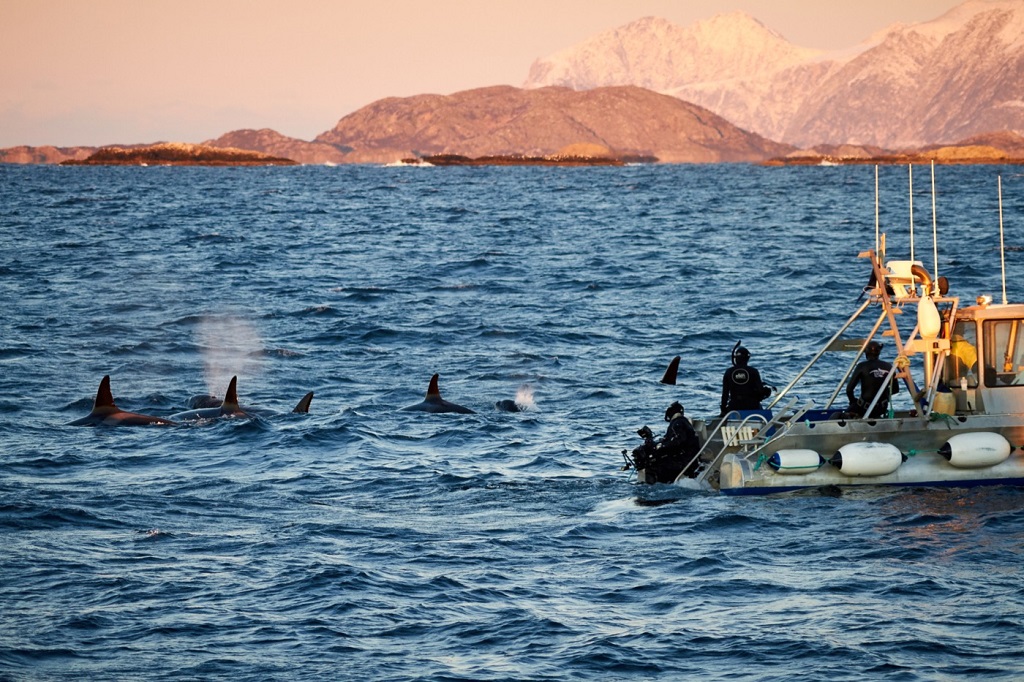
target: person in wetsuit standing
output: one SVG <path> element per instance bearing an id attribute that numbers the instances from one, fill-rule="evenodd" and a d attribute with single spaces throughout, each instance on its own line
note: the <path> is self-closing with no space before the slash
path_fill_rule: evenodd
<path id="1" fill-rule="evenodd" d="M 846 387 L 846 391 L 850 404 L 850 411 L 860 417 L 864 417 L 866 411 L 879 391 L 883 391 L 869 417 L 870 418 L 880 418 L 887 415 L 890 395 L 899 391 L 898 383 L 889 380 L 888 387 L 884 386 L 893 366 L 879 357 L 884 346 L 876 341 L 870 341 L 865 347 L 864 352 L 866 359 L 857 365 Z M 856 397 L 855 390 L 860 384 L 860 397 Z"/>
<path id="2" fill-rule="evenodd" d="M 771 395 L 771 389 L 764 384 L 757 369 L 749 365 L 750 354 L 748 350 L 737 343 L 732 352 L 732 366 L 724 372 L 723 382 L 720 417 L 734 410 L 761 410 L 761 401 L 765 399 Z"/>

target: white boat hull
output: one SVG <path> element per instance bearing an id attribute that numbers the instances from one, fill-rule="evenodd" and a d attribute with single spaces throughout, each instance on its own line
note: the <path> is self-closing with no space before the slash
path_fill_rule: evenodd
<path id="1" fill-rule="evenodd" d="M 1019 447 L 1024 441 L 1024 426 L 1012 423 L 1018 419 L 1010 416 L 980 416 L 954 420 L 953 424 L 942 422 L 922 423 L 915 418 L 883 420 L 819 422 L 811 428 L 802 424 L 753 453 L 733 453 L 725 455 L 720 466 L 718 488 L 725 494 L 761 494 L 833 486 L 943 486 L 1024 485 L 1024 451 Z M 828 461 L 843 445 L 868 442 L 892 444 L 907 458 L 893 472 L 880 475 L 846 475 Z M 969 468 L 954 465 L 939 453 L 941 446 L 959 433 L 961 438 L 968 434 L 1000 434 L 1013 449 L 1007 458 L 994 465 Z M 821 467 L 801 475 L 781 474 L 766 464 L 775 451 L 795 448 L 818 451 L 826 461 Z"/>

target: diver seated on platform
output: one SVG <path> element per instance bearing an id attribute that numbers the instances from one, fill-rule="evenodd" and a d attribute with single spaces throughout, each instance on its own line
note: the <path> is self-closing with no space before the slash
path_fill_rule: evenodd
<path id="1" fill-rule="evenodd" d="M 665 412 L 665 419 L 669 424 L 665 434 L 659 441 L 655 441 L 651 431 L 646 425 L 636 433 L 645 439 L 644 444 L 633 449 L 633 463 L 637 470 L 645 470 L 648 482 L 671 483 L 682 473 L 691 478 L 695 477 L 699 466 L 696 456 L 699 450 L 699 440 L 690 422 L 684 415 L 684 407 L 678 402 L 673 402 Z"/>
<path id="2" fill-rule="evenodd" d="M 723 379 L 720 417 L 724 417 L 728 412 L 744 410 L 762 410 L 761 401 L 771 396 L 772 389 L 763 383 L 760 375 L 757 369 L 748 365 L 750 352 L 738 342 L 732 352 L 732 366 L 726 370 Z"/>
<path id="3" fill-rule="evenodd" d="M 892 368 L 891 364 L 878 358 L 884 346 L 876 341 L 870 341 L 866 346 L 864 352 L 866 359 L 857 365 L 846 387 L 846 392 L 850 402 L 849 412 L 863 418 L 875 395 L 883 391 L 870 415 L 871 419 L 880 418 L 887 415 L 890 395 L 899 391 L 899 384 L 890 379 L 888 387 L 884 386 Z M 860 397 L 856 397 L 855 390 L 859 383 L 861 391 Z"/>

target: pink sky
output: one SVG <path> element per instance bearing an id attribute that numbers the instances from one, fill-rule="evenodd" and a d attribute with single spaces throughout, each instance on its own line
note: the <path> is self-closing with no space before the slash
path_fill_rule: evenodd
<path id="1" fill-rule="evenodd" d="M 827 49 L 848 48 L 894 22 L 917 23 L 938 17 L 961 0 L 322 0 L 0 0 L 0 147 L 51 144 L 61 146 L 168 141 L 200 142 L 240 128 L 272 128 L 286 135 L 308 140 L 333 126 L 339 118 L 383 97 L 452 92 L 496 84 L 522 85 L 532 61 L 644 16 L 659 16 L 685 26 L 724 12 L 744 10 L 797 45 Z"/>

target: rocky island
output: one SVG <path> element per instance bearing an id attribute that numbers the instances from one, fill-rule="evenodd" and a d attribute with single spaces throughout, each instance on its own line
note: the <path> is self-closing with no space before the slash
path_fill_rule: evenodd
<path id="1" fill-rule="evenodd" d="M 209 146 L 183 143 L 160 143 L 152 145 L 135 147 L 104 147 L 82 160 L 73 159 L 64 161 L 60 165 L 164 165 L 221 166 L 261 166 L 298 165 L 295 161 L 258 152 L 233 148 L 218 148 Z"/>
<path id="2" fill-rule="evenodd" d="M 401 163 L 410 165 L 457 166 L 622 166 L 628 163 L 658 163 L 657 157 L 644 155 L 620 155 L 601 145 L 583 143 L 568 145 L 554 154 L 539 156 L 515 154 L 489 155 L 470 157 L 458 154 L 435 154 L 403 158 Z"/>
<path id="3" fill-rule="evenodd" d="M 487 165 L 512 166 L 591 166 L 597 165 L 608 166 L 621 166 L 625 164 L 621 160 L 604 157 L 546 157 L 511 155 L 484 156 L 473 158 L 456 154 L 440 154 L 414 158 L 402 158 L 402 163 L 409 165 L 457 166 L 483 166 Z"/>
<path id="4" fill-rule="evenodd" d="M 764 161 L 763 165 L 773 166 L 816 165 L 896 165 L 921 164 L 956 165 L 997 164 L 1019 165 L 1024 164 L 1024 138 L 1013 133 L 1003 132 L 995 135 L 979 136 L 951 145 L 935 145 L 919 149 L 895 151 L 846 145 L 836 147 L 824 146 L 792 153 L 784 157 L 778 157 Z"/>

